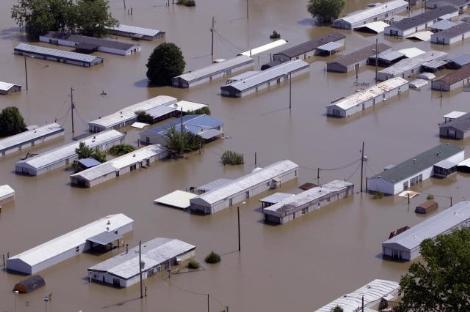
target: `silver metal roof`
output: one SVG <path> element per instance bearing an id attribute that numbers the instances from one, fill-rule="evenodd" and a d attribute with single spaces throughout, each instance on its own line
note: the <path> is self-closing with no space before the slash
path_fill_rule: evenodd
<path id="1" fill-rule="evenodd" d="M 161 145 L 155 144 L 157 145 L 149 145 L 119 157 L 115 158 L 96 166 L 77 173 L 70 176 L 75 177 L 84 180 L 88 181 L 92 181 L 109 174 L 114 173 L 122 169 L 130 166 L 134 164 L 142 162 L 144 160 L 166 152 L 166 151 Z"/>
<path id="2" fill-rule="evenodd" d="M 260 203 L 261 202 L 272 204 L 276 204 L 280 202 L 285 200 L 290 197 L 295 196 L 295 194 L 287 193 L 277 192 L 275 193 L 260 199 Z"/>
<path id="3" fill-rule="evenodd" d="M 196 248 L 196 247 L 183 241 L 177 239 L 163 238 L 156 238 L 141 244 L 141 259 L 143 263 L 142 271 L 145 271 L 161 264 L 180 255 L 184 254 Z M 107 272 L 110 274 L 126 279 L 128 279 L 139 274 L 139 247 L 137 246 L 128 250 L 128 253 L 122 253 L 98 264 L 89 268 L 88 271 L 94 271 Z"/>
<path id="4" fill-rule="evenodd" d="M 183 80 L 189 83 L 203 79 L 223 72 L 227 70 L 239 67 L 253 63 L 254 61 L 250 56 L 241 55 L 218 63 L 214 63 L 205 67 L 189 72 L 183 74 L 179 76 L 175 77 Z"/>
<path id="5" fill-rule="evenodd" d="M 414 69 L 418 69 L 423 63 L 435 60 L 444 58 L 447 54 L 446 52 L 438 51 L 429 51 L 425 53 L 412 58 L 404 59 L 393 65 L 378 72 L 381 73 L 390 75 L 394 76 L 398 76 L 406 72 Z"/>
<path id="6" fill-rule="evenodd" d="M 53 123 L 42 126 L 11 136 L 5 138 L 0 140 L 0 151 L 7 150 L 19 145 L 50 135 L 60 132 L 64 131 L 63 127 L 56 123 Z"/>
<path id="7" fill-rule="evenodd" d="M 315 187 L 295 195 L 295 196 L 288 197 L 281 201 L 275 204 L 264 209 L 265 212 L 270 212 L 274 214 L 281 214 L 290 210 L 294 211 L 299 207 L 313 202 L 323 197 L 328 196 L 333 193 L 339 192 L 348 188 L 354 184 L 346 181 L 335 180 L 321 186 Z"/>
<path id="8" fill-rule="evenodd" d="M 221 178 L 200 186 L 195 189 L 200 192 L 207 192 L 212 191 L 216 189 L 224 186 L 232 182 L 234 180 L 225 178 Z"/>
<path id="9" fill-rule="evenodd" d="M 292 60 L 278 65 L 265 70 L 260 72 L 245 79 L 237 81 L 225 86 L 222 86 L 222 88 L 230 87 L 235 89 L 241 92 L 248 90 L 265 83 L 276 79 L 283 76 L 289 75 L 289 74 L 309 67 L 309 64 L 301 60 Z"/>
<path id="10" fill-rule="evenodd" d="M 136 112 L 141 111 L 147 111 L 162 105 L 167 105 L 176 104 L 177 100 L 176 98 L 170 96 L 160 95 L 126 107 L 114 113 L 110 114 L 89 122 L 88 125 L 95 125 L 104 128 L 111 128 L 121 123 L 129 121 L 136 118 Z"/>
<path id="11" fill-rule="evenodd" d="M 375 17 L 376 16 L 382 15 L 388 12 L 393 11 L 399 8 L 405 8 L 408 6 L 408 2 L 403 0 L 393 0 L 395 1 L 390 1 L 383 3 L 378 3 L 376 6 L 362 10 L 354 12 L 348 15 L 337 20 L 341 20 L 345 22 L 349 23 L 353 25 L 367 20 Z"/>
<path id="12" fill-rule="evenodd" d="M 12 88 L 18 85 L 16 85 L 16 84 L 4 82 L 2 81 L 0 81 L 0 90 L 6 92 L 10 90 Z"/>
<path id="13" fill-rule="evenodd" d="M 122 213 L 118 214 L 110 215 L 83 226 L 35 247 L 9 258 L 10 259 L 19 259 L 31 266 L 44 262 L 80 245 L 85 244 L 88 239 L 105 232 L 112 232 L 132 223 L 135 221 Z"/>
<path id="14" fill-rule="evenodd" d="M 48 48 L 37 46 L 32 45 L 24 43 L 19 43 L 14 49 L 20 51 L 27 53 L 33 53 L 52 56 L 56 57 L 69 59 L 71 60 L 75 60 L 88 63 L 93 63 L 97 61 L 102 59 L 102 58 L 92 55 L 85 54 L 68 51 Z"/>
<path id="15" fill-rule="evenodd" d="M 94 148 L 105 144 L 111 142 L 122 139 L 124 136 L 124 134 L 118 131 L 114 130 L 108 130 L 85 138 L 79 141 L 73 142 L 51 150 L 42 153 L 36 156 L 29 158 L 25 160 L 18 161 L 16 165 L 21 166 L 31 167 L 37 169 L 43 168 L 76 156 L 76 148 L 78 148 L 81 141 L 89 147 Z"/>
<path id="16" fill-rule="evenodd" d="M 120 24 L 117 26 L 115 26 L 108 29 L 113 30 L 119 32 L 130 33 L 138 35 L 154 37 L 158 35 L 161 31 L 157 29 L 144 28 L 142 27 L 127 25 Z"/>
<path id="17" fill-rule="evenodd" d="M 422 241 L 429 238 L 434 238 L 438 235 L 450 230 L 456 226 L 466 221 L 470 220 L 470 201 L 462 201 L 414 226 L 402 233 L 392 238 L 387 240 L 382 243 L 383 246 L 392 245 L 398 245 L 411 250 L 418 248 Z"/>
<path id="18" fill-rule="evenodd" d="M 12 188 L 8 185 L 0 185 L 0 200 L 6 198 L 7 198 L 15 194 L 15 192 L 13 188 Z"/>
<path id="19" fill-rule="evenodd" d="M 273 41 L 264 45 L 260 46 L 256 48 L 251 49 L 247 51 L 240 53 L 240 55 L 251 56 L 249 57 L 256 55 L 273 49 L 284 45 L 288 42 L 287 41 L 283 39 L 279 39 L 274 41 Z"/>
<path id="20" fill-rule="evenodd" d="M 389 92 L 404 85 L 409 84 L 407 80 L 400 77 L 396 77 L 391 79 L 387 80 L 369 88 L 355 93 L 330 104 L 329 106 L 335 106 L 340 108 L 344 110 L 348 110 L 362 103 L 370 100 L 377 97 L 384 93 Z"/>
<path id="21" fill-rule="evenodd" d="M 273 179 L 285 173 L 300 168 L 297 164 L 289 160 L 285 160 L 276 162 L 264 168 L 260 169 L 234 180 L 230 183 L 224 186 L 203 194 L 193 200 L 199 199 L 209 204 L 213 204 L 225 199 L 233 195 L 247 190 L 259 184 Z"/>
<path id="22" fill-rule="evenodd" d="M 326 305 L 315 311 L 316 312 L 331 312 L 336 306 L 340 306 L 344 312 L 355 312 L 359 311 L 362 305 L 362 297 L 364 297 L 364 305 L 367 306 L 373 303 L 377 303 L 380 299 L 384 297 L 389 300 L 397 296 L 399 288 L 399 284 L 394 281 L 376 279 L 360 288 L 350 293 L 344 295 Z"/>

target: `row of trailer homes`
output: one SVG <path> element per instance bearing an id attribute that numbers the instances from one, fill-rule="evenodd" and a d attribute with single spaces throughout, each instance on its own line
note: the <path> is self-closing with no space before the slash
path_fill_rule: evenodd
<path id="1" fill-rule="evenodd" d="M 31 275 L 47 269 L 57 264 L 83 253 L 104 253 L 116 247 L 124 247 L 119 245 L 124 235 L 133 230 L 134 220 L 121 213 L 104 217 L 39 245 L 7 259 L 6 268 L 9 272 Z M 146 279 L 159 272 L 164 272 L 194 257 L 196 247 L 178 239 L 160 238 L 155 238 L 131 249 L 126 246 L 126 251 L 93 266 L 88 269 L 88 280 L 120 288 L 126 288 L 138 282 L 142 271 L 142 278 Z M 139 266 L 139 255 L 141 262 Z"/>

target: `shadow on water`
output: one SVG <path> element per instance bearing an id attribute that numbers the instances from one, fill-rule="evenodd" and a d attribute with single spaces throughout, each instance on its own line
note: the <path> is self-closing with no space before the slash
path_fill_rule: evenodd
<path id="1" fill-rule="evenodd" d="M 136 87 L 143 88 L 147 88 L 152 87 L 149 84 L 148 79 L 144 78 L 144 79 L 139 80 L 134 83 L 135 88 Z"/>
<path id="2" fill-rule="evenodd" d="M 9 27 L 11 28 L 6 28 L 1 30 L 0 33 L 0 39 L 3 40 L 14 40 L 23 41 L 27 39 L 25 35 L 21 32 L 19 27 Z"/>

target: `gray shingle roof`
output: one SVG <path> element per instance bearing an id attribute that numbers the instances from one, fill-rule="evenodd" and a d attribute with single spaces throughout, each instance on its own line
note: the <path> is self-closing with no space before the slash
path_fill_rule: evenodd
<path id="1" fill-rule="evenodd" d="M 470 23 L 466 23 L 464 22 L 459 24 L 458 24 L 453 27 L 447 29 L 439 32 L 432 35 L 432 39 L 433 37 L 444 38 L 448 38 L 450 39 L 465 33 L 470 32 Z"/>
<path id="2" fill-rule="evenodd" d="M 368 46 L 367 46 L 358 50 L 354 51 L 351 53 L 346 55 L 340 56 L 333 62 L 330 63 L 338 63 L 345 66 L 351 65 L 366 59 L 375 53 L 376 46 L 377 45 L 373 44 Z M 391 48 L 391 47 L 383 43 L 379 43 L 381 44 L 378 44 L 378 53 L 380 53 Z"/>
<path id="3" fill-rule="evenodd" d="M 452 13 L 457 11 L 456 7 L 450 6 L 444 6 L 431 10 L 429 10 L 421 14 L 407 18 L 401 20 L 401 21 L 395 23 L 390 27 L 396 28 L 401 30 L 405 30 L 421 25 L 425 23 L 436 19 L 444 15 Z"/>
<path id="4" fill-rule="evenodd" d="M 292 58 L 299 56 L 314 50 L 320 46 L 330 42 L 333 42 L 341 40 L 345 38 L 344 34 L 333 32 L 321 37 L 308 41 L 292 47 L 275 54 L 282 54 Z"/>
<path id="5" fill-rule="evenodd" d="M 387 181 L 394 183 L 401 181 L 420 172 L 429 167 L 462 151 L 461 147 L 451 144 L 441 144 L 403 162 L 388 170 L 382 172 L 372 177 L 373 178 L 381 178 Z"/>

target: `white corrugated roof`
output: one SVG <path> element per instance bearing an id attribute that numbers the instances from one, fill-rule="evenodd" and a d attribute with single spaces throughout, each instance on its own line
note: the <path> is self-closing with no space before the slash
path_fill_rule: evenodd
<path id="1" fill-rule="evenodd" d="M 443 116 L 443 118 L 446 118 L 455 119 L 467 114 L 467 112 L 455 111 L 453 111 Z"/>
<path id="2" fill-rule="evenodd" d="M 279 39 L 269 43 L 247 51 L 240 53 L 240 55 L 251 56 L 252 56 L 265 52 L 284 45 L 288 42 L 287 41 L 283 39 Z"/>
<path id="3" fill-rule="evenodd" d="M 39 127 L 11 136 L 5 138 L 0 140 L 0 150 L 4 150 L 9 149 L 15 146 L 46 136 L 54 134 L 54 133 L 63 131 L 63 127 L 56 123 L 52 123 Z"/>
<path id="4" fill-rule="evenodd" d="M 110 173 L 116 172 L 133 164 L 139 163 L 144 160 L 165 152 L 165 150 L 162 146 L 158 145 L 149 145 L 129 153 L 116 158 L 110 160 L 99 165 L 85 170 L 72 175 L 70 177 L 78 177 L 84 180 L 91 181 L 95 180 Z"/>
<path id="5" fill-rule="evenodd" d="M 398 52 L 402 54 L 406 57 L 408 58 L 412 58 L 426 53 L 426 52 L 420 49 L 415 47 L 410 47 L 412 48 L 406 48 L 398 50 Z"/>
<path id="6" fill-rule="evenodd" d="M 395 89 L 401 86 L 408 84 L 407 80 L 400 77 L 397 77 L 387 80 L 369 88 L 355 93 L 351 95 L 334 102 L 327 106 L 336 106 L 344 110 L 350 109 L 362 103 L 377 97 L 377 96 Z"/>
<path id="7" fill-rule="evenodd" d="M 377 33 L 378 34 L 384 32 L 385 27 L 387 27 L 390 25 L 382 21 L 376 21 L 374 22 L 369 23 L 362 25 L 360 25 L 356 27 L 354 27 L 354 29 L 361 28 L 366 28 L 371 30 Z"/>
<path id="8" fill-rule="evenodd" d="M 159 106 L 164 105 L 171 105 L 176 103 L 177 99 L 173 97 L 169 96 L 160 95 L 129 106 L 125 107 L 118 111 L 114 113 L 110 114 L 89 122 L 89 125 L 95 125 L 100 126 L 104 128 L 111 128 L 119 124 L 136 118 L 136 112 L 141 111 L 146 111 Z"/>
<path id="9" fill-rule="evenodd" d="M 144 28 L 142 27 L 128 25 L 119 24 L 119 25 L 114 27 L 108 28 L 112 30 L 118 31 L 135 34 L 139 35 L 148 36 L 154 37 L 160 33 L 161 33 L 161 31 L 157 29 Z"/>
<path id="10" fill-rule="evenodd" d="M 160 204 L 164 205 L 181 209 L 187 209 L 190 205 L 190 201 L 193 197 L 194 198 L 198 196 L 196 194 L 178 190 L 172 192 L 154 200 L 154 202 Z"/>
<path id="11" fill-rule="evenodd" d="M 98 60 L 101 60 L 102 58 L 92 55 L 85 54 L 68 51 L 48 48 L 39 46 L 29 45 L 31 44 L 19 43 L 15 48 L 15 50 L 19 50 L 28 53 L 35 53 L 45 55 L 49 55 L 61 58 L 68 58 L 66 59 L 76 60 L 89 63 L 93 63 Z"/>
<path id="12" fill-rule="evenodd" d="M 0 199 L 8 198 L 9 197 L 15 194 L 15 192 L 13 188 L 12 188 L 8 185 L 0 185 Z"/>
<path id="13" fill-rule="evenodd" d="M 241 55 L 218 63 L 214 63 L 205 67 L 189 72 L 188 72 L 174 78 L 179 78 L 186 81 L 190 83 L 222 72 L 229 69 L 234 68 L 253 63 L 254 61 L 252 58 L 244 55 Z"/>
<path id="14" fill-rule="evenodd" d="M 295 210 L 295 208 L 300 207 L 306 204 L 311 203 L 319 199 L 332 193 L 335 193 L 345 189 L 348 187 L 353 185 L 352 183 L 345 181 L 338 180 L 334 180 L 324 185 L 316 187 L 310 189 L 295 195 L 295 196 L 288 197 L 281 201 L 271 206 L 264 208 L 264 211 L 268 211 L 276 214 L 281 213 L 286 209 L 291 209 Z"/>
<path id="15" fill-rule="evenodd" d="M 428 84 L 428 81 L 423 79 L 416 79 L 410 82 L 410 87 L 416 89 L 420 89 Z"/>
<path id="16" fill-rule="evenodd" d="M 209 106 L 205 104 L 198 103 L 182 100 L 183 101 L 178 101 L 176 104 L 176 108 L 178 111 L 182 111 L 181 110 L 186 113 L 193 112 L 200 109 L 207 107 Z"/>
<path id="17" fill-rule="evenodd" d="M 367 20 L 376 16 L 384 14 L 402 7 L 406 8 L 408 6 L 408 2 L 403 0 L 396 0 L 383 3 L 378 3 L 376 6 L 362 10 L 354 12 L 345 17 L 339 19 L 354 25 L 355 24 L 362 21 Z"/>
<path id="18" fill-rule="evenodd" d="M 198 198 L 210 204 L 212 204 L 225 199 L 233 195 L 249 189 L 254 186 L 279 176 L 284 173 L 298 168 L 297 164 L 289 160 L 284 160 L 282 161 L 276 162 L 262 169 L 253 172 L 234 180 L 231 182 L 221 187 L 203 194 L 197 197 Z"/>
<path id="19" fill-rule="evenodd" d="M 245 79 L 234 82 L 228 85 L 221 87 L 223 88 L 227 87 L 231 87 L 242 92 L 250 89 L 261 84 L 271 81 L 279 77 L 284 76 L 289 74 L 309 67 L 309 64 L 301 60 L 292 60 L 269 68 Z"/>
<path id="20" fill-rule="evenodd" d="M 39 169 L 75 156 L 76 154 L 76 150 L 81 142 L 85 143 L 88 147 L 92 148 L 100 146 L 105 144 L 111 142 L 118 140 L 124 137 L 124 134 L 116 130 L 108 130 L 85 138 L 79 141 L 73 142 L 51 150 L 42 153 L 36 156 L 17 162 L 17 166 L 23 164 L 27 165 L 34 168 Z"/>
<path id="21" fill-rule="evenodd" d="M 398 245 L 411 250 L 417 248 L 423 240 L 435 237 L 470 219 L 470 201 L 462 201 L 436 215 L 433 216 L 416 225 L 402 233 L 394 237 L 383 242 L 382 245 Z"/>
<path id="22" fill-rule="evenodd" d="M 16 85 L 14 84 L 1 81 L 0 82 L 0 90 L 7 92 L 8 91 Z"/>
<path id="23" fill-rule="evenodd" d="M 406 37 L 406 38 L 411 39 L 417 39 L 423 41 L 430 41 L 431 39 L 431 35 L 434 34 L 430 31 L 420 31 L 413 34 Z"/>
<path id="24" fill-rule="evenodd" d="M 344 295 L 315 311 L 316 312 L 331 312 L 336 306 L 340 306 L 344 312 L 354 312 L 359 311 L 362 305 L 362 297 L 364 297 L 364 305 L 366 306 L 374 303 L 378 303 L 380 299 L 384 297 L 390 300 L 397 295 L 399 288 L 399 284 L 394 281 L 376 279 L 353 292 Z"/>
<path id="25" fill-rule="evenodd" d="M 180 255 L 188 252 L 197 247 L 177 239 L 163 238 L 156 238 L 141 244 L 141 258 L 143 265 L 142 271 L 145 271 Z M 106 272 L 127 279 L 139 274 L 139 247 L 137 246 L 128 251 L 128 253 L 122 253 L 98 264 L 89 268 L 88 271 L 95 271 Z"/>
<path id="26" fill-rule="evenodd" d="M 31 266 L 35 265 L 57 256 L 67 251 L 85 243 L 86 243 L 87 239 L 102 233 L 116 230 L 133 223 L 135 221 L 122 213 L 118 214 L 110 215 L 83 226 L 77 229 L 60 236 L 26 251 L 9 258 L 10 259 L 19 259 Z"/>

